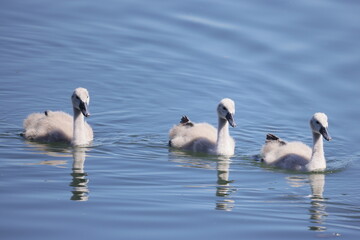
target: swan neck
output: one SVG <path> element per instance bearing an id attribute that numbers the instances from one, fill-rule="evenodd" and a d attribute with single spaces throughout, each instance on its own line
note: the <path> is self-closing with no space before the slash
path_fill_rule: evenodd
<path id="1" fill-rule="evenodd" d="M 73 122 L 73 135 L 72 144 L 75 145 L 81 145 L 86 144 L 85 129 L 85 122 L 84 117 L 80 110 L 73 108 L 74 113 Z"/>
<path id="2" fill-rule="evenodd" d="M 229 138 L 229 126 L 228 121 L 221 118 L 219 118 L 218 125 L 218 142 L 227 138 L 228 136 Z"/>
<path id="3" fill-rule="evenodd" d="M 312 170 L 324 170 L 326 167 L 326 162 L 324 154 L 323 143 L 323 138 L 321 134 L 313 132 L 313 143 L 312 156 L 310 162 L 310 163 Z"/>
<path id="4" fill-rule="evenodd" d="M 322 135 L 317 133 L 313 133 L 313 154 L 317 153 L 320 154 L 324 155 L 323 146 L 323 139 Z"/>
<path id="5" fill-rule="evenodd" d="M 227 121 L 221 118 L 219 118 L 218 123 L 218 133 L 216 146 L 216 150 L 217 154 L 222 155 L 232 155 L 233 153 L 234 152 L 229 152 L 231 147 L 231 140 L 232 140 L 229 134 L 229 125 Z"/>

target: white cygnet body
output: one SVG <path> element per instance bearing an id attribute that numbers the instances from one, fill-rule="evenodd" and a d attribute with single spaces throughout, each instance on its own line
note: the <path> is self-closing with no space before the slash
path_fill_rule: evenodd
<path id="1" fill-rule="evenodd" d="M 332 140 L 328 132 L 328 117 L 323 113 L 315 113 L 310 121 L 310 125 L 313 136 L 313 147 L 311 148 L 308 146 L 301 142 L 286 142 L 274 135 L 270 134 L 267 135 L 266 142 L 261 151 L 262 159 L 266 164 L 286 169 L 309 172 L 314 171 L 324 171 L 326 168 L 326 160 L 324 155 L 323 142 L 323 137 L 328 141 Z"/>
<path id="2" fill-rule="evenodd" d="M 235 109 L 235 105 L 234 101 L 228 98 L 226 98 L 221 100 L 217 107 L 218 119 L 218 129 L 207 123 L 192 123 L 186 116 L 182 117 L 180 124 L 174 126 L 169 133 L 169 146 L 180 149 L 189 151 L 207 153 L 207 154 L 233 156 L 234 155 L 235 143 L 234 139 L 229 135 L 229 123 L 232 127 L 236 126 L 234 119 Z"/>
<path id="3" fill-rule="evenodd" d="M 93 139 L 93 131 L 90 125 L 85 121 L 84 117 L 90 116 L 88 109 L 90 99 L 88 91 L 84 88 L 78 88 L 74 90 L 71 98 L 72 102 L 74 115 L 73 117 L 66 113 L 61 111 L 45 111 L 45 113 L 34 113 L 29 115 L 24 121 L 24 131 L 22 135 L 29 140 L 44 142 L 63 142 L 70 143 L 75 146 L 89 144 Z"/>

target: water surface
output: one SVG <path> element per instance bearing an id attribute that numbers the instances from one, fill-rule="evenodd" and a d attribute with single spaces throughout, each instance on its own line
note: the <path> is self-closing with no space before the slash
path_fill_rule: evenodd
<path id="1" fill-rule="evenodd" d="M 53 2 L 35 0 L 2 2 L 0 10 L 0 181 L 1 236 L 5 239 L 62 239 L 66 238 L 111 239 L 236 239 L 243 238 L 266 239 L 307 239 L 330 238 L 357 239 L 360 231 L 359 147 L 360 137 L 358 129 L 360 114 L 359 108 L 360 70 L 359 16 L 360 4 L 355 1 L 250 1 L 123 1 L 69 1 Z M 89 148 L 74 148 L 61 144 L 43 144 L 25 141 L 20 135 L 23 120 L 28 114 L 49 109 L 71 112 L 70 98 L 73 88 L 86 87 L 91 94 L 90 109 L 92 114 L 88 121 L 94 129 L 95 141 Z M 185 113 L 195 122 L 206 121 L 216 126 L 216 104 L 226 96 L 236 101 L 236 121 L 239 127 L 229 130 L 237 143 L 235 156 L 228 159 L 173 151 L 167 147 L 168 131 Z M 308 122 L 312 114 L 321 111 L 329 116 L 329 129 L 334 141 L 324 143 L 328 167 L 325 173 L 307 174 L 285 171 L 263 166 L 259 161 L 258 154 L 268 131 L 288 140 L 301 140 L 311 145 L 311 136 Z"/>

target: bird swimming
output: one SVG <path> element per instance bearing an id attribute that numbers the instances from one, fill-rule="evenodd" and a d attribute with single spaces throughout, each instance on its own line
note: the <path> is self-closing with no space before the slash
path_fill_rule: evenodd
<path id="1" fill-rule="evenodd" d="M 87 89 L 83 88 L 76 88 L 71 97 L 73 109 L 73 117 L 66 113 L 61 111 L 52 111 L 48 110 L 43 113 L 31 113 L 24 121 L 24 131 L 22 134 L 26 139 L 41 142 L 64 142 L 69 143 L 75 146 L 89 144 L 93 139 L 93 131 L 90 125 L 85 121 L 84 117 L 89 117 L 90 115 L 88 108 L 90 99 Z"/>
<path id="2" fill-rule="evenodd" d="M 303 143 L 298 141 L 292 142 L 285 142 L 278 137 L 272 134 L 267 134 L 266 141 L 261 150 L 262 161 L 269 165 L 275 166 L 281 168 L 308 172 L 315 171 L 324 171 L 326 168 L 326 160 L 324 155 L 323 142 L 323 138 L 329 142 L 331 139 L 328 129 L 328 118 L 326 114 L 322 113 L 315 113 L 310 120 L 310 127 L 312 131 L 313 139 L 313 144 L 312 148 Z"/>
<path id="3" fill-rule="evenodd" d="M 170 129 L 169 136 L 169 146 L 183 150 L 206 153 L 216 155 L 224 155 L 229 156 L 234 155 L 235 143 L 234 139 L 229 135 L 229 125 L 235 128 L 236 124 L 234 119 L 235 109 L 235 105 L 234 101 L 228 98 L 223 98 L 217 106 L 218 122 L 218 129 L 207 123 L 197 123 L 191 122 L 187 116 L 183 116 L 179 124 Z"/>

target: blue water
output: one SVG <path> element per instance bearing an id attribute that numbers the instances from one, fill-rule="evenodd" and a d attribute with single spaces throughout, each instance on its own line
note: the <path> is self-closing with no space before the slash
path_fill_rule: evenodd
<path id="1" fill-rule="evenodd" d="M 360 232 L 359 143 L 360 91 L 360 3 L 356 1 L 262 1 L 140 0 L 74 1 L 1 1 L 0 16 L 0 233 L 1 239 L 240 239 L 312 239 L 327 238 L 358 239 Z M 65 145 L 28 142 L 21 137 L 22 123 L 28 114 L 49 109 L 71 112 L 70 97 L 73 89 L 80 86 L 89 89 L 91 117 L 87 119 L 94 129 L 95 141 L 89 148 L 75 149 Z M 236 128 L 229 130 L 236 141 L 236 155 L 229 159 L 172 151 L 167 146 L 169 129 L 186 113 L 194 122 L 206 121 L 216 126 L 216 105 L 223 97 L 231 97 L 236 103 Z M 308 122 L 312 114 L 321 111 L 329 116 L 329 130 L 334 141 L 324 143 L 328 167 L 325 173 L 304 174 L 265 167 L 259 161 L 258 154 L 268 131 L 288 140 L 301 140 L 311 145 L 311 135 Z"/>

